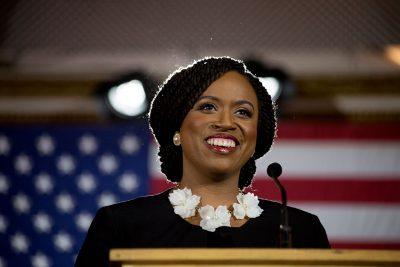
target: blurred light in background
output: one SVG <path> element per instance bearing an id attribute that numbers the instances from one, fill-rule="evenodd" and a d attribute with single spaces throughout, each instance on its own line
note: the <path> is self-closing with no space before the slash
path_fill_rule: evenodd
<path id="1" fill-rule="evenodd" d="M 111 88 L 110 89 L 107 95 L 107 99 L 113 111 L 122 116 L 134 117 L 143 113 L 147 109 L 148 105 L 148 101 L 143 84 L 140 80 L 134 80 L 127 82 Z"/>
<path id="2" fill-rule="evenodd" d="M 385 48 L 385 53 L 384 51 L 386 58 L 387 58 L 391 61 L 399 65 L 400 65 L 400 45 L 390 45 Z"/>
<path id="3" fill-rule="evenodd" d="M 258 77 L 260 81 L 267 90 L 271 97 L 274 102 L 277 102 L 280 97 L 285 98 L 293 94 L 294 86 L 290 78 L 286 73 L 286 72 L 279 68 L 269 66 L 263 62 L 258 60 L 248 59 L 244 61 L 247 67 L 252 73 Z"/>
<path id="4" fill-rule="evenodd" d="M 262 84 L 267 90 L 273 101 L 275 101 L 279 98 L 282 89 L 279 82 L 276 78 L 272 77 L 259 77 L 259 79 Z"/>
<path id="5" fill-rule="evenodd" d="M 150 102 L 156 87 L 152 79 L 146 74 L 142 72 L 132 72 L 134 73 L 125 74 L 115 79 L 101 83 L 98 87 L 97 92 L 104 101 L 106 105 L 104 107 L 105 113 L 111 115 L 112 120 L 113 119 L 132 120 L 144 118 L 150 106 Z"/>

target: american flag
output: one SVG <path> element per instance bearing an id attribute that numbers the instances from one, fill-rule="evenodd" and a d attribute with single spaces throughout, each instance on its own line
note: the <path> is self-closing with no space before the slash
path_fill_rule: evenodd
<path id="1" fill-rule="evenodd" d="M 148 193 L 148 146 L 150 134 L 145 125 L 128 126 L 124 125 L 112 125 L 114 126 L 70 127 L 44 126 L 2 127 L 0 135 L 0 266 L 30 266 L 37 267 L 60 266 L 72 266 L 95 212 L 100 207 L 139 196 Z"/>
<path id="2" fill-rule="evenodd" d="M 145 125 L 117 125 L 107 126 L 48 126 L 2 127 L 0 133 L 0 266 L 32 266 L 36 267 L 59 266 L 71 266 L 82 243 L 88 227 L 97 209 L 102 206 L 151 193 L 157 193 L 171 186 L 160 171 L 157 155 L 157 147 Z M 261 197 L 279 200 L 279 193 L 271 181 L 266 178 L 265 170 L 268 164 L 276 161 L 281 163 L 284 170 L 281 180 L 288 192 L 289 204 L 309 211 L 319 216 L 326 229 L 332 245 L 337 248 L 400 248 L 400 126 L 396 124 L 347 123 L 325 122 L 281 122 L 278 126 L 278 138 L 271 151 L 257 162 L 257 171 L 252 190 Z"/>

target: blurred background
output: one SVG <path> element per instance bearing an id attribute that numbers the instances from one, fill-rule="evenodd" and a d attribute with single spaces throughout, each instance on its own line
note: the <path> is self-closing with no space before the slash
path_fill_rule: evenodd
<path id="1" fill-rule="evenodd" d="M 395 0 L 374 1 L 370 0 L 338 1 L 329 0 L 247 1 L 183 1 L 128 0 L 78 1 L 53 0 L 17 1 L 0 2 L 0 266 L 71 266 L 96 210 L 102 206 L 152 193 L 156 193 L 170 187 L 159 169 L 156 144 L 151 136 L 146 119 L 149 102 L 160 84 L 176 69 L 204 56 L 230 56 L 247 61 L 249 67 L 266 85 L 278 104 L 278 137 L 271 152 L 256 163 L 258 167 L 252 190 L 262 197 L 275 200 L 280 199 L 277 189 L 265 174 L 269 163 L 276 161 L 283 165 L 282 182 L 287 188 L 290 205 L 315 213 L 323 223 L 333 248 L 355 248 L 400 249 L 400 2 Z"/>

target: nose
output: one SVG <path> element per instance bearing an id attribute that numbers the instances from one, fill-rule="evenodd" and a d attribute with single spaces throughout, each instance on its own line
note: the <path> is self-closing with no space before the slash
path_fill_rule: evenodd
<path id="1" fill-rule="evenodd" d="M 221 111 L 218 115 L 217 119 L 216 120 L 213 124 L 213 127 L 216 128 L 224 130 L 231 130 L 236 128 L 232 114 L 227 110 L 223 111 Z"/>

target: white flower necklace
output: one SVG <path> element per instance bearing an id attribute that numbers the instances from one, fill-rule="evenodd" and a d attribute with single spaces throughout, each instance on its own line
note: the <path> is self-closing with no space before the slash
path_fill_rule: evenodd
<path id="1" fill-rule="evenodd" d="M 202 229 L 212 232 L 214 232 L 216 228 L 223 226 L 231 226 L 230 223 L 231 213 L 225 205 L 220 205 L 215 210 L 213 206 L 208 205 L 198 208 L 200 201 L 200 197 L 196 195 L 193 195 L 191 189 L 183 188 L 185 189 L 174 189 L 168 196 L 169 200 L 173 206 L 175 213 L 184 219 L 194 216 L 198 212 L 201 218 L 200 225 Z M 244 219 L 245 217 L 254 218 L 258 217 L 264 211 L 258 206 L 259 202 L 258 197 L 251 193 L 244 194 L 240 191 L 236 197 L 238 202 L 233 204 L 233 214 L 236 219 Z"/>

